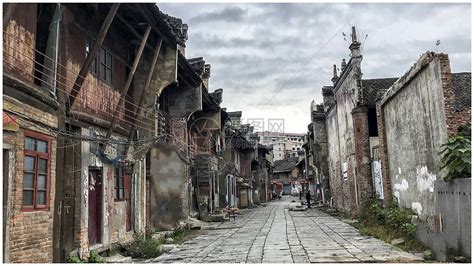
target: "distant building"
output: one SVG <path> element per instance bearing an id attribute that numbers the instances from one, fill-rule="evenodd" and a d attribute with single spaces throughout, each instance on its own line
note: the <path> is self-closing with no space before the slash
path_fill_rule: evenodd
<path id="1" fill-rule="evenodd" d="M 273 162 L 287 158 L 297 157 L 304 158 L 304 152 L 302 147 L 304 143 L 304 138 L 305 134 L 297 133 L 282 133 L 265 131 L 263 132 L 257 132 L 259 137 L 259 143 L 265 145 L 273 145 Z"/>

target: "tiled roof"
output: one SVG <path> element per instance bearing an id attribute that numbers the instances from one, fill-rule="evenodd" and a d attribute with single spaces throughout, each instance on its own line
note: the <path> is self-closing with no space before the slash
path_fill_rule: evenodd
<path id="1" fill-rule="evenodd" d="M 398 78 L 383 78 L 379 79 L 363 79 L 362 81 L 363 95 L 365 105 L 375 105 L 376 100 L 378 92 L 382 90 L 388 90 L 390 87 Z"/>
<path id="2" fill-rule="evenodd" d="M 187 60 L 197 74 L 201 77 L 204 72 L 205 68 L 205 62 L 203 59 L 203 57 L 197 57 L 199 58 L 195 58 L 187 59 Z"/>
<path id="3" fill-rule="evenodd" d="M 457 110 L 462 110 L 466 108 L 471 108 L 471 73 L 466 72 L 464 73 L 452 73 L 451 78 L 452 76 L 453 90 L 454 88 L 455 97 L 454 108 Z"/>
<path id="4" fill-rule="evenodd" d="M 188 34 L 187 33 L 188 29 L 188 25 L 183 23 L 181 19 L 179 18 L 174 17 L 160 11 L 161 18 L 169 25 L 171 29 L 173 34 L 176 38 L 178 42 L 181 46 L 185 46 L 185 44 L 188 38 Z"/>
<path id="5" fill-rule="evenodd" d="M 288 172 L 292 170 L 297 164 L 298 162 L 298 158 L 294 157 L 293 157 L 291 158 L 290 158 L 282 160 L 278 160 L 274 162 L 274 168 L 273 172 Z"/>

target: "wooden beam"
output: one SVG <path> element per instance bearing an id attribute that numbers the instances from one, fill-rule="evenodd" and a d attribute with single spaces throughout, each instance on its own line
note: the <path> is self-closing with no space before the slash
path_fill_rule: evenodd
<path id="1" fill-rule="evenodd" d="M 139 111 L 140 113 L 139 107 L 140 109 L 143 104 L 145 97 L 144 98 L 145 93 L 148 89 L 151 83 L 152 78 L 156 65 L 159 55 L 161 47 L 163 41 L 161 38 L 155 49 L 155 51 L 147 77 L 145 84 L 141 93 L 140 99 L 137 107 L 135 108 L 133 117 L 132 128 L 129 135 L 128 140 L 127 149 L 126 147 L 125 152 L 127 152 L 130 142 L 134 136 L 135 131 L 137 127 L 136 122 Z"/>
<path id="2" fill-rule="evenodd" d="M 124 101 L 125 97 L 132 82 L 139 62 L 144 49 L 151 30 L 151 26 L 148 26 L 146 30 L 141 43 L 129 74 L 125 85 L 120 93 L 120 98 L 115 108 L 113 115 L 112 121 L 106 135 L 106 139 L 110 138 L 115 126 L 118 115 L 118 107 L 121 106 Z"/>
<path id="3" fill-rule="evenodd" d="M 128 28 L 137 39 L 140 39 L 142 36 L 137 32 L 133 26 L 129 24 L 125 18 L 124 18 L 119 14 L 117 14 L 116 17 Z M 147 43 L 146 46 L 148 48 L 151 50 L 154 50 L 152 46 L 151 45 Z"/>
<path id="4" fill-rule="evenodd" d="M 93 46 L 82 65 L 69 96 L 69 100 L 66 104 L 66 111 L 68 112 L 72 107 L 75 101 L 75 100 L 81 89 L 86 76 L 93 61 L 102 45 L 109 28 L 115 16 L 120 5 L 120 3 L 114 3 L 109 11 L 107 16 L 102 24 Z"/>
<path id="5" fill-rule="evenodd" d="M 156 25 L 156 20 L 155 20 L 146 13 L 143 9 L 146 6 L 142 5 L 137 5 L 137 7 L 141 14 L 152 26 L 152 28 L 155 34 L 156 34 L 162 39 L 164 43 L 173 48 L 176 48 L 177 43 L 174 36 L 170 33 L 166 34 L 166 30 L 162 30 L 162 28 L 164 28 L 169 27 L 165 21 L 159 18 L 158 22 L 159 20 L 161 25 Z M 155 10 L 159 11 L 158 7 L 155 4 L 154 7 L 149 7 L 148 6 L 147 11 L 154 8 Z M 171 37 L 172 39 L 169 38 Z"/>

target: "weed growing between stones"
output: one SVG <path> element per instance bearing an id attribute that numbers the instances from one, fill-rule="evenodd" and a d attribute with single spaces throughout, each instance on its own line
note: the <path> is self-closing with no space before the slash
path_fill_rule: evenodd
<path id="1" fill-rule="evenodd" d="M 70 263 L 103 263 L 105 262 L 102 256 L 100 256 L 98 252 L 94 250 L 95 251 L 91 251 L 88 260 L 82 260 L 76 255 L 71 255 L 67 258 L 67 262 Z"/>
<path id="2" fill-rule="evenodd" d="M 359 217 L 360 222 L 357 227 L 362 235 L 370 235 L 389 243 L 396 239 L 404 239 L 400 243 L 396 245 L 406 251 L 411 251 L 420 252 L 426 249 L 415 237 L 416 229 L 416 224 L 411 223 L 411 219 L 414 214 L 412 210 L 398 206 L 396 199 L 392 200 L 388 208 L 383 208 L 379 200 L 375 195 L 364 209 L 360 212 Z"/>
<path id="3" fill-rule="evenodd" d="M 147 237 L 143 234 L 136 234 L 133 241 L 129 243 L 122 246 L 122 253 L 127 256 L 134 258 L 153 258 L 157 257 L 163 253 L 160 247 L 165 241 L 162 239 L 156 239 L 151 237 Z"/>
<path id="4" fill-rule="evenodd" d="M 181 228 L 175 229 L 172 233 L 164 235 L 160 237 L 154 237 L 154 235 L 159 232 L 152 228 L 147 228 L 145 234 L 141 234 L 139 233 L 134 235 L 134 240 L 128 243 L 119 245 L 115 245 L 108 251 L 108 255 L 112 256 L 118 253 L 127 256 L 134 258 L 146 259 L 155 258 L 159 256 L 163 253 L 162 245 L 166 243 L 166 238 L 172 238 L 174 243 L 180 243 L 186 240 L 188 234 L 188 230 Z"/>

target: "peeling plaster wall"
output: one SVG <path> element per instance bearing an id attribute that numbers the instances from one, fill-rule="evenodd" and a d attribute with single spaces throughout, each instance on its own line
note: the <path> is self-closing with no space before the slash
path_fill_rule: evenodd
<path id="1" fill-rule="evenodd" d="M 88 236 L 89 218 L 88 198 L 89 188 L 89 168 L 100 169 L 103 183 L 102 188 L 102 238 L 101 245 L 106 246 L 118 242 L 126 242 L 132 239 L 133 234 L 133 230 L 126 232 L 126 201 L 114 201 L 114 173 L 115 169 L 113 165 L 105 164 L 96 156 L 90 152 L 90 143 L 87 141 L 82 141 L 82 150 L 81 185 L 78 197 L 80 200 L 78 201 L 80 210 L 79 217 L 76 217 L 76 221 L 80 222 L 80 229 L 76 233 L 76 244 L 79 249 L 79 254 L 86 254 L 90 249 Z M 89 135 L 89 129 L 82 128 L 82 135 Z M 112 136 L 113 139 L 117 139 L 117 136 Z M 111 154 L 111 158 L 117 154 Z M 112 149 L 108 152 L 116 150 Z M 140 197 L 136 197 L 137 201 Z M 134 189 L 132 184 L 132 190 Z M 105 134 L 105 132 L 100 133 Z"/>
<path id="2" fill-rule="evenodd" d="M 421 220 L 425 220 L 435 212 L 435 204 L 434 187 L 435 181 L 441 178 L 439 171 L 439 148 L 447 139 L 447 127 L 445 117 L 443 91 L 441 80 L 441 68 L 438 60 L 428 61 L 423 57 L 411 70 L 409 77 L 414 77 L 410 80 L 404 76 L 391 87 L 399 90 L 395 92 L 388 91 L 389 99 L 384 99 L 383 109 L 386 135 L 390 177 L 394 195 L 402 206 L 413 209 L 419 216 Z"/>
<path id="3" fill-rule="evenodd" d="M 178 52 L 177 47 L 168 47 L 163 44 L 158 59 L 156 67 L 157 71 L 154 72 L 151 86 L 155 91 L 156 93 L 160 94 L 163 89 L 172 83 L 177 81 L 177 72 Z"/>
<path id="4" fill-rule="evenodd" d="M 339 191 L 342 186 L 342 179 L 340 166 L 339 155 L 339 143 L 337 131 L 336 110 L 332 109 L 327 115 L 326 124 L 328 140 L 328 165 L 329 169 L 330 183 L 331 195 L 333 199 L 333 204 L 339 208 L 343 208 L 343 204 L 342 193 Z"/>
<path id="5" fill-rule="evenodd" d="M 180 157 L 174 144 L 164 143 L 153 146 L 151 152 L 151 222 L 153 227 L 166 230 L 178 227 L 180 220 L 187 216 L 188 204 L 183 198 L 183 191 L 187 191 L 187 170 L 185 162 Z M 187 198 L 187 193 L 184 197 Z"/>
<path id="6" fill-rule="evenodd" d="M 329 170 L 331 177 L 330 184 L 331 190 L 331 194 L 336 202 L 336 206 L 348 213 L 354 212 L 357 207 L 355 170 L 356 166 L 355 155 L 354 136 L 352 110 L 354 109 L 357 96 L 357 85 L 354 68 L 357 68 L 358 63 L 354 62 L 353 68 L 345 70 L 340 78 L 340 85 L 337 85 L 335 93 L 336 104 L 333 108 L 327 115 L 327 122 L 329 153 Z M 348 171 L 343 177 L 343 171 Z"/>

